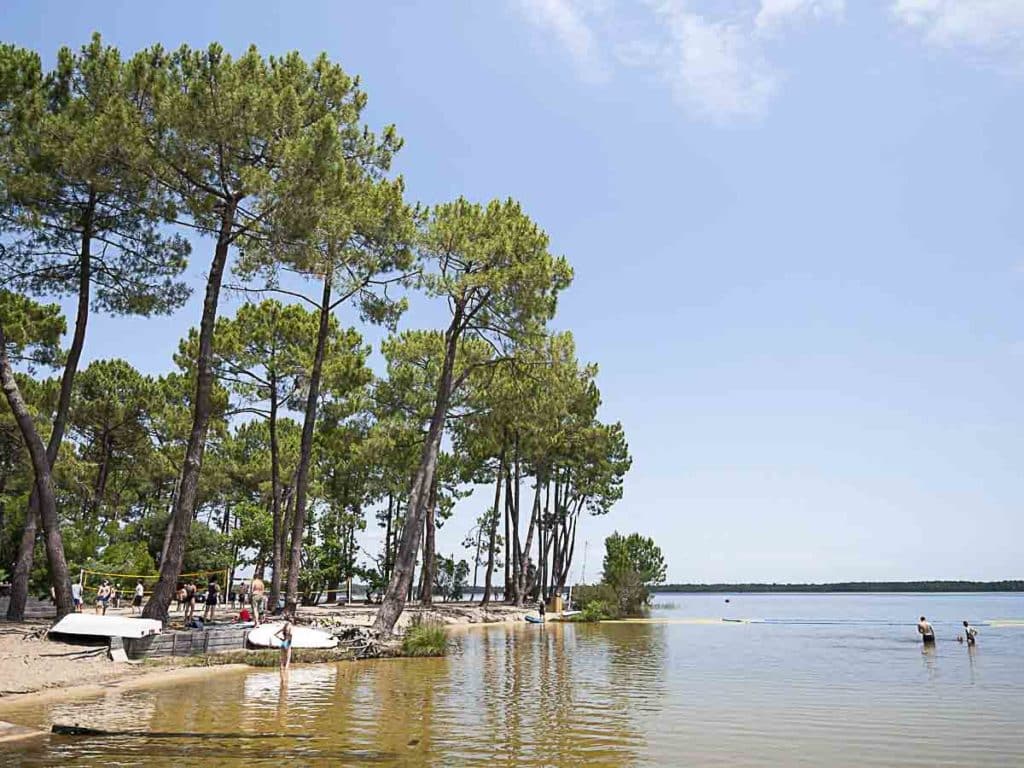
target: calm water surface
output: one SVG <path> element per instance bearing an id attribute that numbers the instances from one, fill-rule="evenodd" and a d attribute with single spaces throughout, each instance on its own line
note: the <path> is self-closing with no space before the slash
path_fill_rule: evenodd
<path id="1" fill-rule="evenodd" d="M 735 595 L 727 605 L 721 595 L 661 595 L 651 623 L 477 628 L 457 633 L 458 651 L 446 659 L 385 661 L 295 668 L 285 688 L 275 672 L 259 671 L 219 674 L 170 688 L 120 692 L 89 700 L 24 706 L 5 717 L 28 725 L 75 723 L 112 730 L 217 733 L 214 738 L 49 738 L 32 746 L 0 746 L 0 766 L 180 766 L 201 761 L 205 766 L 322 765 L 610 765 L 1024 766 L 1024 595 L 974 594 L 968 595 Z M 925 654 L 913 626 L 922 612 L 933 621 L 940 642 Z M 977 649 L 970 651 L 953 640 L 964 618 L 982 625 Z M 707 623 L 694 620 L 727 618 L 762 619 L 759 623 Z"/>

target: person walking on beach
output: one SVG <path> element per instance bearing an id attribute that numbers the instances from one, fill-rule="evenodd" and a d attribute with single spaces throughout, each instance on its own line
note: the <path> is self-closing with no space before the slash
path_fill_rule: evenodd
<path id="1" fill-rule="evenodd" d="M 238 606 L 239 609 L 247 608 L 248 604 L 248 586 L 245 580 L 242 580 L 237 590 Z"/>
<path id="2" fill-rule="evenodd" d="M 968 646 L 976 646 L 976 638 L 978 634 L 978 630 L 974 627 L 970 625 L 968 621 L 964 619 L 963 623 L 965 640 Z"/>
<path id="3" fill-rule="evenodd" d="M 71 591 L 74 609 L 74 612 L 81 613 L 83 604 L 83 590 L 81 582 L 73 582 L 71 585 Z"/>
<path id="4" fill-rule="evenodd" d="M 260 626 L 262 616 L 265 611 L 265 586 L 263 580 L 259 578 L 254 578 L 251 584 L 250 593 L 253 612 L 253 619 L 256 626 Z"/>
<path id="5" fill-rule="evenodd" d="M 215 610 L 218 602 L 219 590 L 219 586 L 216 581 L 211 578 L 208 584 L 204 613 L 204 621 L 213 622 L 215 615 Z"/>
<path id="6" fill-rule="evenodd" d="M 290 612 L 286 612 L 284 618 L 284 623 L 280 629 L 273 635 L 281 641 L 280 671 L 283 676 L 287 675 L 290 665 L 293 631 L 292 616 Z"/>
<path id="7" fill-rule="evenodd" d="M 921 616 L 916 628 L 922 637 L 922 642 L 927 645 L 935 643 L 935 636 L 933 627 L 927 620 L 925 616 Z"/>
<path id="8" fill-rule="evenodd" d="M 184 603 L 184 619 L 186 622 L 193 617 L 196 600 L 196 585 L 191 580 L 184 585 L 185 598 Z"/>
<path id="9" fill-rule="evenodd" d="M 98 590 L 97 595 L 95 609 L 95 613 L 105 615 L 111 594 L 111 588 L 108 581 L 104 580 Z"/>
<path id="10" fill-rule="evenodd" d="M 132 603 L 131 613 L 134 614 L 137 608 L 141 615 L 142 604 L 144 593 L 144 588 L 141 578 L 137 582 Z"/>

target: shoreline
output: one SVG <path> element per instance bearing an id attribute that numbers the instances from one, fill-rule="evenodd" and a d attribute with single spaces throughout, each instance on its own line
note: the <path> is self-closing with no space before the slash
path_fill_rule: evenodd
<path id="1" fill-rule="evenodd" d="M 3 715 L 29 704 L 86 698 L 106 693 L 167 685 L 215 673 L 220 674 L 258 669 L 255 665 L 234 662 L 218 663 L 215 658 L 224 654 L 203 654 L 117 663 L 108 658 L 106 645 L 78 645 L 47 639 L 46 632 L 53 621 L 48 604 L 38 603 L 24 622 L 0 622 L 0 668 L 5 670 L 0 691 L 0 728 Z M 404 629 L 418 616 L 441 622 L 449 631 L 523 621 L 523 616 L 535 612 L 529 608 L 496 604 L 483 609 L 472 603 L 440 603 L 429 608 L 413 605 L 403 611 L 395 630 Z M 371 626 L 378 607 L 370 605 L 320 606 L 300 608 L 299 618 L 304 623 L 326 629 Z M 346 659 L 332 659 L 327 661 L 295 662 L 301 664 L 338 663 Z M 108 610 L 108 615 L 127 615 L 126 609 Z M 37 736 L 40 732 L 30 732 L 25 737 Z M 213 663 L 200 663 L 204 659 L 214 659 Z M 247 653 L 241 649 L 231 653 Z"/>

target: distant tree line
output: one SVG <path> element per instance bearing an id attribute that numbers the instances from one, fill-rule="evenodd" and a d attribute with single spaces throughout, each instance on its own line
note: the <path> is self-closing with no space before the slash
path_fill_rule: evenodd
<path id="1" fill-rule="evenodd" d="M 843 593 L 878 592 L 1024 592 L 1024 580 L 1015 580 L 986 582 L 939 580 L 934 581 L 882 582 L 847 582 L 812 584 L 789 583 L 693 584 L 667 584 L 655 587 L 652 591 L 663 593 L 677 592 L 682 593 Z"/>

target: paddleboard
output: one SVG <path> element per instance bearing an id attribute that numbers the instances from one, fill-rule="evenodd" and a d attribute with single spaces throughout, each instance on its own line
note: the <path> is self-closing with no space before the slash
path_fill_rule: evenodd
<path id="1" fill-rule="evenodd" d="M 540 624 L 544 623 L 544 620 L 538 617 L 528 615 L 524 617 L 525 621 L 526 621 L 532 624 Z"/>
<path id="2" fill-rule="evenodd" d="M 84 613 L 73 613 L 64 617 L 48 631 L 54 633 L 81 636 L 112 636 L 128 638 L 140 638 L 159 633 L 162 629 L 162 623 L 157 620 L 111 616 L 106 616 Z"/>
<path id="3" fill-rule="evenodd" d="M 326 632 L 303 626 L 293 625 L 292 630 L 292 648 L 306 648 L 327 649 L 336 647 L 339 639 Z M 280 648 L 282 644 L 280 638 L 274 636 L 283 627 L 283 623 L 262 624 L 248 633 L 247 640 L 249 644 L 260 647 Z"/>

